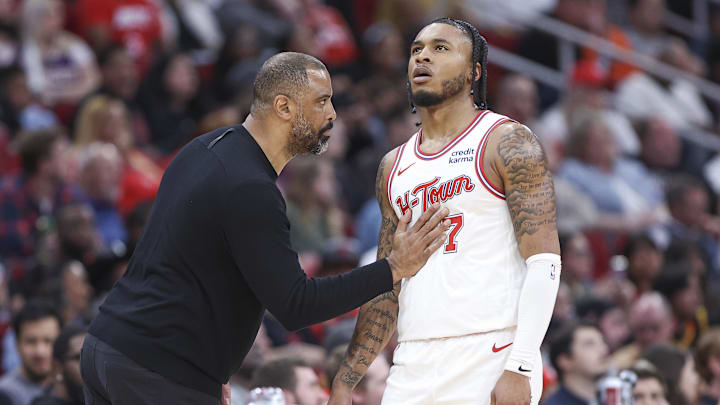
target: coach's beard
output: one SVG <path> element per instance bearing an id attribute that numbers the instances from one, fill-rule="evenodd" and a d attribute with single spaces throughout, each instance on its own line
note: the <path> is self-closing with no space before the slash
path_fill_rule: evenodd
<path id="1" fill-rule="evenodd" d="M 333 127 L 333 122 L 329 123 L 315 132 L 310 124 L 306 119 L 300 110 L 296 119 L 293 123 L 291 129 L 291 138 L 289 146 L 289 150 L 293 156 L 304 153 L 319 155 L 325 152 L 328 148 L 329 136 L 323 135 Z"/>
<path id="2" fill-rule="evenodd" d="M 459 76 L 442 82 L 442 92 L 438 94 L 427 90 L 421 89 L 412 93 L 412 100 L 415 105 L 419 107 L 429 107 L 437 105 L 460 93 L 465 86 L 466 74 L 460 74 Z"/>

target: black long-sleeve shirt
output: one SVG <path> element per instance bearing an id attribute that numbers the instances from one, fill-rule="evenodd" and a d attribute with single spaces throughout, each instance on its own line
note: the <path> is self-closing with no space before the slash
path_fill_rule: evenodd
<path id="1" fill-rule="evenodd" d="M 113 288 L 88 331 L 143 366 L 183 385 L 220 397 L 221 386 L 240 365 L 252 344 L 266 308 L 288 329 L 298 329 L 345 313 L 391 288 L 393 276 L 385 259 L 340 276 L 307 279 L 291 246 L 284 199 L 275 184 L 277 175 L 260 147 L 242 126 L 217 130 L 199 137 L 187 145 L 174 159 L 164 175 L 148 223 L 123 277 Z"/>

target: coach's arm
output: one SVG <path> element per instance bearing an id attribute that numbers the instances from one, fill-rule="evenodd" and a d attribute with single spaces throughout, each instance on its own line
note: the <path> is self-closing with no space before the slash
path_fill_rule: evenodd
<path id="1" fill-rule="evenodd" d="M 551 318 L 560 279 L 560 252 L 556 221 L 556 203 L 553 183 L 544 152 L 536 136 L 526 126 L 513 122 L 508 122 L 497 127 L 491 136 L 486 151 L 487 161 L 481 162 L 493 181 L 498 181 L 503 188 L 520 253 L 526 260 L 528 271 L 519 297 L 517 330 L 505 369 L 492 392 L 492 403 L 499 405 L 517 405 L 530 403 L 530 391 L 529 376 L 535 371 L 536 376 L 542 374 L 537 363 L 539 350 Z"/>

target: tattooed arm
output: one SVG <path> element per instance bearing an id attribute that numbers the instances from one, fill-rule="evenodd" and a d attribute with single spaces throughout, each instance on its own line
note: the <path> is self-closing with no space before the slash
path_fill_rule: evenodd
<path id="1" fill-rule="evenodd" d="M 512 348 L 505 365 L 505 370 L 491 394 L 491 403 L 495 405 L 525 405 L 531 403 L 531 391 L 528 377 L 540 378 L 540 347 L 552 315 L 560 277 L 560 253 L 556 222 L 555 194 L 552 180 L 543 150 L 537 138 L 526 126 L 515 123 L 509 123 L 499 126 L 494 132 L 488 145 L 489 156 L 490 172 L 498 177 L 503 187 L 520 254 L 526 259 L 527 271 L 518 300 L 517 325 Z"/>
<path id="2" fill-rule="evenodd" d="M 556 222 L 555 194 L 551 175 L 548 169 L 544 152 L 536 136 L 526 126 L 516 123 L 508 123 L 500 126 L 494 131 L 487 146 L 489 164 L 492 172 L 499 178 L 504 190 L 518 245 L 521 254 L 525 259 L 537 253 L 560 253 Z"/>
<path id="3" fill-rule="evenodd" d="M 396 327 L 399 308 L 398 297 L 400 291 L 401 281 L 394 283 L 394 289 L 375 298 L 361 307 L 355 329 L 344 359 L 332 385 L 332 394 L 329 404 L 349 404 L 351 392 L 365 374 L 372 361 L 380 354 L 395 331 Z M 379 236 L 377 258 L 381 259 L 389 256 L 392 250 L 393 239 L 398 223 L 398 219 L 387 198 L 385 186 L 398 149 L 387 154 L 382 160 L 379 167 L 376 180 L 376 196 L 381 209 L 382 221 Z"/>

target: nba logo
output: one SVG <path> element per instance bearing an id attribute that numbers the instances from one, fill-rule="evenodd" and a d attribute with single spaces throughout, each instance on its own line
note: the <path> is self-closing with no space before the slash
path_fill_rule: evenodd
<path id="1" fill-rule="evenodd" d="M 556 272 L 556 266 L 553 264 L 551 264 L 550 278 L 551 280 L 555 280 Z"/>

